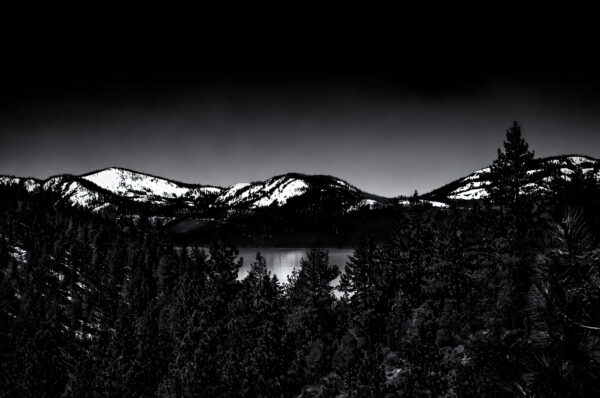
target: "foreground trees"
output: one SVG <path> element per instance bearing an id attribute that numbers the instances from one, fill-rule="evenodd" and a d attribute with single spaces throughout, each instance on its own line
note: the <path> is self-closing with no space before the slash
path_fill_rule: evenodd
<path id="1" fill-rule="evenodd" d="M 582 212 L 570 211 L 560 223 L 554 222 L 550 224 L 546 235 L 547 243 L 545 250 L 536 257 L 533 266 L 535 273 L 534 281 L 529 297 L 529 311 L 532 322 L 530 355 L 528 363 L 527 384 L 532 394 L 545 394 L 568 397 L 585 396 L 596 396 L 600 393 L 600 248 L 588 230 Z"/>

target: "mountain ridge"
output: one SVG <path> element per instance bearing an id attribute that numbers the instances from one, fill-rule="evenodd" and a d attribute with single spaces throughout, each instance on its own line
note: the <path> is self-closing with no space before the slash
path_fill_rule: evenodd
<path id="1" fill-rule="evenodd" d="M 24 184 L 27 190 L 32 191 L 39 188 L 60 193 L 61 197 L 72 204 L 89 208 L 93 211 L 101 211 L 110 208 L 117 209 L 124 203 L 150 207 L 155 210 L 167 208 L 179 211 L 206 209 L 246 209 L 250 210 L 272 206 L 284 207 L 292 199 L 308 195 L 314 200 L 342 200 L 347 202 L 347 211 L 354 211 L 362 207 L 375 208 L 391 203 L 408 204 L 406 196 L 386 197 L 366 192 L 342 179 L 331 175 L 290 172 L 273 176 L 264 180 L 233 184 L 226 187 L 204 184 L 184 182 L 122 167 L 112 166 L 78 175 L 63 173 L 43 179 L 5 175 L 0 176 L 0 184 Z M 420 196 L 420 200 L 429 202 L 435 206 L 442 207 L 453 201 L 477 200 L 487 197 L 489 166 L 477 170 Z M 543 189 L 550 170 L 558 170 L 562 178 L 568 179 L 577 168 L 581 168 L 584 174 L 594 170 L 596 179 L 600 180 L 600 160 L 589 155 L 577 154 L 566 154 L 534 159 L 528 172 L 536 189 Z"/>
<path id="2" fill-rule="evenodd" d="M 0 183 L 9 184 L 25 184 L 30 191 L 38 188 L 61 192 L 63 197 L 76 205 L 81 205 L 98 211 L 107 206 L 101 206 L 116 198 L 154 205 L 168 205 L 178 201 L 190 208 L 200 204 L 209 207 L 243 207 L 256 208 L 268 206 L 273 204 L 284 205 L 289 198 L 301 195 L 314 186 L 327 186 L 331 189 L 344 190 L 362 199 L 368 199 L 385 202 L 388 198 L 366 192 L 342 179 L 332 176 L 316 174 L 312 175 L 294 172 L 277 175 L 262 181 L 235 184 L 225 187 L 210 185 L 187 183 L 125 168 L 112 166 L 77 175 L 65 173 L 52 176 L 45 179 L 4 175 L 0 177 Z M 196 203 L 199 199 L 203 203 Z M 91 202 L 98 202 L 94 206 Z"/>

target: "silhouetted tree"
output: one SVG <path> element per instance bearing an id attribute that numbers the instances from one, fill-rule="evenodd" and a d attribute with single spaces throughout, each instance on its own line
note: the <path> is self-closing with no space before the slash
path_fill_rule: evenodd
<path id="1" fill-rule="evenodd" d="M 535 154 L 528 149 L 528 145 L 522 136 L 521 131 L 521 126 L 515 121 L 511 127 L 507 130 L 506 139 L 503 144 L 504 150 L 498 149 L 498 155 L 491 166 L 490 175 L 491 184 L 489 188 L 490 196 L 491 200 L 498 205 L 506 207 L 514 213 L 518 212 L 522 199 L 527 192 L 526 185 L 528 181 L 527 174 L 528 168 Z"/>

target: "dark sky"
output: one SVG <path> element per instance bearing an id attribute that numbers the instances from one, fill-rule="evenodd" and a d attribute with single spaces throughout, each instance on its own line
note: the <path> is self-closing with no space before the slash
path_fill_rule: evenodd
<path id="1" fill-rule="evenodd" d="M 507 127 L 516 119 L 523 125 L 525 136 L 538 156 L 578 152 L 600 158 L 600 61 L 596 58 L 599 35 L 598 14 L 582 9 L 539 8 L 504 10 L 422 8 L 351 2 L 325 8 L 310 3 L 286 8 L 236 6 L 170 11 L 165 10 L 123 11 L 78 10 L 43 12 L 3 12 L 0 17 L 0 173 L 44 177 L 61 172 L 80 173 L 114 164 L 189 182 L 225 185 L 264 178 L 290 171 L 336 175 L 370 192 L 389 196 L 433 189 L 492 162 Z"/>

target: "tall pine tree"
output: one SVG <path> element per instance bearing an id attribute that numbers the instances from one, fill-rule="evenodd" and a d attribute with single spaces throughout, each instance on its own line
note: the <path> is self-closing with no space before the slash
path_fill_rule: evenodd
<path id="1" fill-rule="evenodd" d="M 528 167 L 533 159 L 534 155 L 534 151 L 529 151 L 528 145 L 522 136 L 521 130 L 521 126 L 515 121 L 511 127 L 507 130 L 506 139 L 503 144 L 504 150 L 498 149 L 498 156 L 491 166 L 490 175 L 491 184 L 489 190 L 491 199 L 493 203 L 507 209 L 513 213 L 518 213 L 522 201 L 523 195 L 527 193 L 527 189 L 526 185 L 528 180 L 527 175 Z"/>

